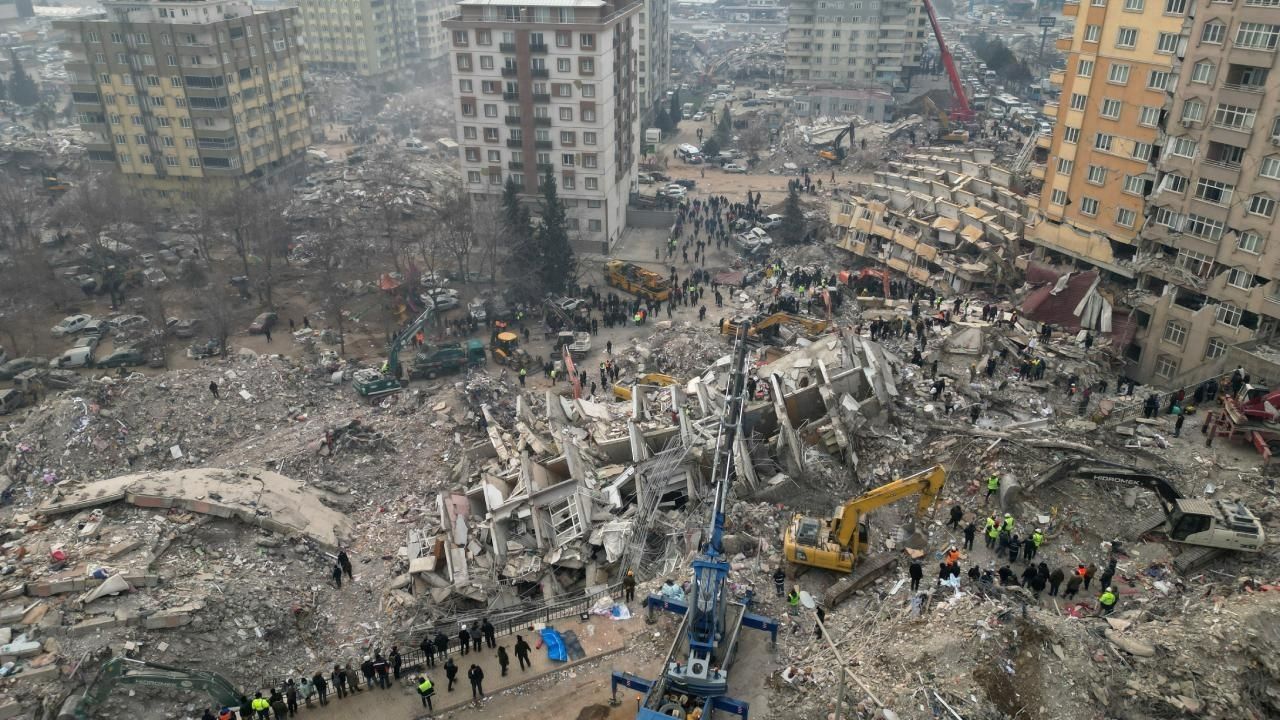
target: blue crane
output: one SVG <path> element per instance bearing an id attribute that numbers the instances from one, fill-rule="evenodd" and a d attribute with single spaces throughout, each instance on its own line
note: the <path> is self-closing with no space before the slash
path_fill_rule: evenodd
<path id="1" fill-rule="evenodd" d="M 619 685 L 645 693 L 636 720 L 657 720 L 674 717 L 684 718 L 694 708 L 702 708 L 701 717 L 710 720 L 717 709 L 747 719 L 749 703 L 728 696 L 729 674 L 741 627 L 768 631 L 775 644 L 779 625 L 776 620 L 747 612 L 750 595 L 744 603 L 730 599 L 725 588 L 730 566 L 723 549 L 725 509 L 734 474 L 734 444 L 742 428 L 742 420 L 747 401 L 746 355 L 748 346 L 746 324 L 740 325 L 736 334 L 732 364 L 717 440 L 713 468 L 714 494 L 705 541 L 692 565 L 694 580 L 688 600 L 684 602 L 660 595 L 650 595 L 645 602 L 651 612 L 659 609 L 684 615 L 684 619 L 666 659 L 661 677 L 651 681 L 622 671 L 613 671 L 611 685 L 615 704 Z"/>

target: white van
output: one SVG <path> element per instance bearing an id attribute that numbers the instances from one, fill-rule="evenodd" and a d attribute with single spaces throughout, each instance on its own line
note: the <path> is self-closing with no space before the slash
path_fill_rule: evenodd
<path id="1" fill-rule="evenodd" d="M 75 368 L 88 367 L 92 364 L 94 348 L 85 346 L 83 347 L 74 347 L 67 350 L 60 356 L 49 361 L 49 368 Z"/>

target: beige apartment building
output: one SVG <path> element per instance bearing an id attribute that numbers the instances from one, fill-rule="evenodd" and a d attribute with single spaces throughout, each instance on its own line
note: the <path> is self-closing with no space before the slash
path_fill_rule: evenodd
<path id="1" fill-rule="evenodd" d="M 162 200 L 190 199 L 219 185 L 238 185 L 264 176 L 295 172 L 302 166 L 310 136 L 310 120 L 303 87 L 295 9 L 257 11 L 244 0 L 165 2 L 157 0 L 106 0 L 103 11 L 56 22 L 53 27 L 66 36 L 61 46 L 71 54 L 66 63 L 74 108 L 82 129 L 90 135 L 87 158 L 94 164 L 115 166 L 129 184 Z"/>
<path id="2" fill-rule="evenodd" d="M 642 116 L 652 122 L 659 110 L 667 106 L 666 94 L 670 84 L 670 61 L 669 0 L 644 0 L 638 19 L 638 98 Z"/>
<path id="3" fill-rule="evenodd" d="M 449 32 L 444 26 L 444 22 L 458 13 L 457 6 L 454 0 L 416 0 L 418 48 L 418 61 L 422 67 L 430 71 L 436 71 L 447 75 L 446 63 L 450 53 Z"/>
<path id="4" fill-rule="evenodd" d="M 1229 346 L 1274 337 L 1280 324 L 1280 234 L 1274 234 L 1280 189 L 1280 0 L 1236 0 L 1198 3 L 1186 23 L 1185 46 L 1175 69 L 1178 80 L 1167 106 L 1166 130 L 1141 235 L 1143 254 L 1139 286 L 1146 291 L 1136 305 L 1140 328 L 1129 355 L 1132 376 L 1176 387 L 1196 383 L 1221 370 Z"/>
<path id="5" fill-rule="evenodd" d="M 1046 105 L 1045 113 L 1057 118 L 1052 137 L 1041 136 L 1038 142 L 1049 150 L 1046 163 L 1031 166 L 1032 176 L 1044 180 L 1028 240 L 1036 246 L 1035 258 L 1061 264 L 1077 263 L 1098 268 L 1105 278 L 1133 280 L 1137 273 L 1134 263 L 1146 196 L 1155 180 L 1151 163 L 1161 142 L 1162 116 L 1170 93 L 1175 87 L 1174 64 L 1183 44 L 1182 27 L 1192 0 L 1085 0 L 1064 5 L 1064 15 L 1076 17 L 1074 33 L 1057 41 L 1059 49 L 1066 51 L 1066 70 L 1052 73 L 1049 80 L 1060 88 L 1059 102 Z"/>
<path id="6" fill-rule="evenodd" d="M 571 238 L 579 249 L 607 253 L 623 232 L 629 195 L 636 179 L 639 143 L 636 49 L 640 0 L 460 0 L 460 14 L 444 24 L 451 32 L 452 82 L 464 188 L 478 198 L 494 203 L 501 195 L 507 178 L 516 180 L 532 204 L 548 171 L 556 179 L 560 197 L 565 201 Z"/>
<path id="7" fill-rule="evenodd" d="M 419 60 L 418 43 L 419 10 L 415 0 L 299 0 L 300 19 L 304 43 L 304 60 L 312 70 L 351 73 L 368 78 L 389 79 L 406 76 Z"/>
<path id="8" fill-rule="evenodd" d="M 789 82 L 805 85 L 844 87 L 895 87 L 903 84 L 903 79 L 919 66 L 924 43 L 934 41 L 922 4 L 915 0 L 793 0 L 789 8 L 786 36 L 786 77 Z"/>

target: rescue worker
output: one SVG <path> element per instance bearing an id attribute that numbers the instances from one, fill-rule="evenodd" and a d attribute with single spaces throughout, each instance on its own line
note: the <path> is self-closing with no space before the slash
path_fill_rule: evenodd
<path id="1" fill-rule="evenodd" d="M 793 615 L 797 614 L 800 603 L 800 597 L 797 588 L 793 587 L 788 595 L 787 600 L 789 607 L 788 612 Z"/>
<path id="2" fill-rule="evenodd" d="M 624 591 L 624 602 L 630 602 L 634 600 L 636 581 L 633 570 L 628 569 L 625 574 L 622 583 Z"/>
<path id="3" fill-rule="evenodd" d="M 785 572 L 781 566 L 778 566 L 773 574 L 773 579 L 777 597 L 783 597 L 785 593 L 785 584 L 786 576 Z"/>
<path id="4" fill-rule="evenodd" d="M 948 565 L 957 564 L 960 558 L 960 552 L 953 544 L 944 556 L 945 561 Z"/>
<path id="5" fill-rule="evenodd" d="M 1102 615 L 1107 615 L 1111 614 L 1118 599 L 1113 587 L 1108 586 L 1099 597 L 1100 610 Z"/>
<path id="6" fill-rule="evenodd" d="M 987 517 L 984 527 L 984 531 L 986 539 L 985 542 L 987 548 L 992 549 L 996 546 L 996 542 L 999 536 L 999 526 L 996 521 L 994 515 Z"/>
<path id="7" fill-rule="evenodd" d="M 998 493 L 1000 485 L 1000 479 L 998 475 L 993 473 L 987 477 L 987 493 L 984 499 L 984 507 L 988 502 L 990 497 L 994 494 Z"/>
<path id="8" fill-rule="evenodd" d="M 1004 518 L 1002 529 L 1012 534 L 1014 527 L 1014 520 L 1011 514 L 1005 513 Z"/>
<path id="9" fill-rule="evenodd" d="M 270 704 L 268 700 L 262 697 L 261 692 L 255 692 L 251 707 L 257 716 L 258 720 L 267 720 L 270 710 Z"/>
<path id="10" fill-rule="evenodd" d="M 1030 538 L 1032 545 L 1026 559 L 1029 561 L 1037 555 L 1040 547 L 1043 543 L 1045 539 L 1042 529 L 1038 528 L 1033 531 L 1033 532 Z"/>
<path id="11" fill-rule="evenodd" d="M 433 685 L 430 679 L 420 676 L 416 678 L 417 682 L 417 690 L 420 696 L 423 706 L 428 708 L 429 712 L 433 712 L 431 697 L 434 693 Z"/>
<path id="12" fill-rule="evenodd" d="M 518 374 L 519 382 L 522 387 L 525 386 L 527 371 L 524 367 L 521 367 Z"/>

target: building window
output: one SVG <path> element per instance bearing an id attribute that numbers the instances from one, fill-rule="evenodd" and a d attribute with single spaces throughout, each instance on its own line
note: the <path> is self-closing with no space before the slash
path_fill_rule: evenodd
<path id="1" fill-rule="evenodd" d="M 1051 203 L 1056 205 L 1065 206 L 1068 199 L 1066 191 L 1059 189 L 1054 189 L 1051 195 Z"/>
<path id="2" fill-rule="evenodd" d="M 1252 288 L 1254 279 L 1254 275 L 1242 269 L 1234 268 L 1228 274 L 1227 283 L 1232 286 L 1241 289 L 1248 290 Z"/>
<path id="3" fill-rule="evenodd" d="M 469 139 L 473 140 L 477 138 L 477 132 L 475 126 L 463 126 L 463 135 L 464 139 Z"/>
<path id="4" fill-rule="evenodd" d="M 191 157 L 187 160 L 190 167 L 197 168 L 201 167 L 201 159 L 198 157 Z"/>
<path id="5" fill-rule="evenodd" d="M 1185 123 L 1203 122 L 1205 111 L 1205 106 L 1203 102 L 1196 100 L 1188 100 L 1184 102 L 1182 110 L 1181 121 Z"/>
<path id="6" fill-rule="evenodd" d="M 470 54 L 465 54 L 461 53 L 456 56 L 456 66 L 459 71 L 472 71 L 472 62 Z"/>
<path id="7" fill-rule="evenodd" d="M 1197 143 L 1189 138 L 1183 137 L 1174 138 L 1169 151 L 1174 155 L 1187 158 L 1194 158 L 1197 151 Z"/>
<path id="8" fill-rule="evenodd" d="M 1173 377 L 1177 373 L 1178 367 L 1178 363 L 1175 358 L 1165 355 L 1160 355 L 1157 359 L 1154 370 L 1155 374 L 1160 377 L 1168 379 Z"/>
<path id="9" fill-rule="evenodd" d="M 572 33 L 568 31 L 556 31 L 555 36 L 555 43 L 558 48 L 568 48 L 572 46 Z"/>
<path id="10" fill-rule="evenodd" d="M 600 232 L 602 229 L 602 224 L 601 220 L 597 219 L 588 219 L 588 231 L 593 232 Z"/>
<path id="11" fill-rule="evenodd" d="M 1108 82 L 1113 84 L 1124 85 L 1129 81 L 1130 67 L 1128 64 L 1121 64 L 1117 63 L 1111 65 L 1109 69 Z"/>
<path id="12" fill-rule="evenodd" d="M 1206 359 L 1215 359 L 1225 354 L 1228 345 L 1220 338 L 1214 337 L 1209 339 L 1206 350 Z"/>
<path id="13" fill-rule="evenodd" d="M 1094 60 L 1082 59 L 1078 61 L 1077 71 L 1077 75 L 1082 78 L 1089 78 L 1092 76 L 1094 67 Z"/>
<path id="14" fill-rule="evenodd" d="M 1130 228 L 1134 227 L 1136 220 L 1136 211 L 1126 208 L 1118 208 L 1116 215 L 1116 224 L 1123 227 Z"/>
<path id="15" fill-rule="evenodd" d="M 1219 127 L 1240 130 L 1252 130 L 1256 117 L 1256 109 L 1220 103 L 1215 111 L 1214 124 Z"/>
<path id="16" fill-rule="evenodd" d="M 1088 182 L 1096 185 L 1101 185 L 1105 183 L 1106 175 L 1107 173 L 1106 168 L 1096 165 L 1091 165 L 1088 167 L 1087 180 Z"/>
<path id="17" fill-rule="evenodd" d="M 562 156 L 562 166 L 569 167 L 574 167 L 576 164 L 576 156 L 572 153 L 563 153 Z"/>
<path id="18" fill-rule="evenodd" d="M 1146 181 L 1144 177 L 1139 175 L 1138 176 L 1126 175 L 1123 182 L 1123 192 L 1134 195 L 1140 196 L 1145 194 Z"/>
<path id="19" fill-rule="evenodd" d="M 576 183 L 574 175 L 564 175 L 562 178 L 561 184 L 564 189 L 576 189 Z"/>
<path id="20" fill-rule="evenodd" d="M 1095 25 L 1091 24 L 1086 26 L 1084 37 L 1084 42 L 1096 43 L 1100 40 L 1101 26 L 1099 25 Z"/>
<path id="21" fill-rule="evenodd" d="M 579 58 L 579 73 L 583 75 L 594 75 L 594 59 L 590 58 Z"/>
<path id="22" fill-rule="evenodd" d="M 178 160 L 176 156 L 169 155 L 165 155 L 164 158 L 165 165 L 171 167 L 178 167 Z"/>
<path id="23" fill-rule="evenodd" d="M 559 110 L 559 114 L 560 120 L 565 121 L 573 121 L 573 112 L 572 108 L 566 107 L 561 107 Z"/>
<path id="24" fill-rule="evenodd" d="M 582 159 L 582 167 L 589 169 L 597 169 L 597 156 L 594 154 L 583 154 Z"/>
<path id="25" fill-rule="evenodd" d="M 594 109 L 582 109 L 581 112 L 581 120 L 584 122 L 588 122 L 592 123 L 596 122 L 596 113 Z"/>
<path id="26" fill-rule="evenodd" d="M 1179 37 L 1179 33 L 1161 32 L 1158 37 L 1156 52 L 1163 54 L 1174 54 L 1177 49 Z"/>
<path id="27" fill-rule="evenodd" d="M 585 83 L 580 86 L 580 93 L 583 98 L 592 98 L 596 97 L 596 86 L 593 84 Z"/>
<path id="28" fill-rule="evenodd" d="M 473 84 L 471 80 L 467 79 L 459 79 L 459 88 L 460 92 L 465 94 L 469 94 L 473 93 Z"/>
<path id="29" fill-rule="evenodd" d="M 1202 254 L 1191 251 L 1181 250 L 1174 264 L 1178 267 L 1187 271 L 1197 277 L 1205 278 L 1213 266 L 1212 258 Z"/>
<path id="30" fill-rule="evenodd" d="M 1226 25 L 1218 20 L 1212 20 L 1203 25 L 1200 41 L 1203 44 L 1209 44 L 1222 45 L 1225 39 Z"/>
<path id="31" fill-rule="evenodd" d="M 488 118 L 494 118 L 498 117 L 498 110 L 496 104 L 485 103 L 484 108 L 484 116 Z"/>
<path id="32" fill-rule="evenodd" d="M 1195 214 L 1188 214 L 1184 232 L 1191 235 L 1216 243 L 1221 239 L 1225 227 L 1222 222 L 1206 217 Z"/>
<path id="33" fill-rule="evenodd" d="M 463 116 L 468 117 L 476 117 L 476 107 L 474 102 L 465 101 L 461 103 L 461 111 Z"/>
<path id="34" fill-rule="evenodd" d="M 1172 320 L 1167 322 L 1163 335 L 1163 340 L 1170 342 L 1180 347 L 1185 345 L 1187 334 L 1187 327 L 1181 323 Z"/>
<path id="35" fill-rule="evenodd" d="M 1190 80 L 1192 83 L 1203 84 L 1208 84 L 1212 83 L 1215 73 L 1215 68 L 1213 64 L 1208 61 L 1199 61 L 1193 65 Z"/>
<path id="36" fill-rule="evenodd" d="M 1234 45 L 1238 47 L 1271 51 L 1277 49 L 1277 42 L 1280 37 L 1280 25 L 1275 25 L 1258 23 L 1242 22 L 1238 27 L 1234 41 Z"/>
<path id="37" fill-rule="evenodd" d="M 579 44 L 582 49 L 590 49 L 595 47 L 595 35 L 588 33 L 581 33 L 579 40 Z"/>
<path id="38" fill-rule="evenodd" d="M 1185 191 L 1188 185 L 1188 178 L 1175 173 L 1171 173 L 1164 176 L 1162 183 L 1162 190 L 1169 192 L 1181 194 Z"/>
<path id="39" fill-rule="evenodd" d="M 1059 158 L 1057 166 L 1057 174 L 1070 175 L 1073 169 L 1074 161 L 1061 158 Z"/>
<path id="40" fill-rule="evenodd" d="M 453 33 L 453 43 L 455 46 L 464 47 L 468 45 L 468 33 L 464 30 L 455 30 Z"/>
<path id="41" fill-rule="evenodd" d="M 498 142 L 500 138 L 499 128 L 488 127 L 483 129 L 483 140 L 486 142 Z M 519 129 L 513 131 L 513 138 L 518 139 L 520 138 Z"/>
<path id="42" fill-rule="evenodd" d="M 477 45 L 488 46 L 492 44 L 491 30 L 485 29 L 480 29 L 476 31 L 476 39 Z"/>
<path id="43" fill-rule="evenodd" d="M 494 69 L 493 57 L 489 55 L 482 55 L 479 59 L 479 65 L 481 70 L 490 70 Z"/>
<path id="44" fill-rule="evenodd" d="M 1136 46 L 1136 42 L 1138 35 L 1138 30 L 1135 28 L 1120 27 L 1117 34 L 1116 46 L 1120 48 L 1132 49 Z"/>
<path id="45" fill-rule="evenodd" d="M 1149 143 L 1139 142 L 1135 141 L 1131 153 L 1131 157 L 1138 160 L 1149 161 L 1153 151 L 1153 145 Z"/>
<path id="46" fill-rule="evenodd" d="M 1081 207 L 1081 212 L 1086 215 L 1092 217 L 1096 217 L 1099 209 L 1099 202 L 1095 199 L 1087 196 L 1082 198 Z"/>
<path id="47" fill-rule="evenodd" d="M 1229 205 L 1235 186 L 1201 177 L 1198 181 L 1195 197 L 1210 203 L 1221 205 Z"/>
<path id="48" fill-rule="evenodd" d="M 1070 107 L 1072 110 L 1081 111 L 1085 110 L 1087 105 L 1087 95 L 1078 93 L 1073 93 L 1070 102 Z"/>
<path id="49" fill-rule="evenodd" d="M 1240 234 L 1237 243 L 1237 249 L 1243 252 L 1254 254 L 1261 254 L 1264 244 L 1264 242 L 1260 234 L 1252 231 L 1245 231 Z"/>
<path id="50" fill-rule="evenodd" d="M 1250 214 L 1271 218 L 1275 215 L 1276 201 L 1269 197 L 1262 195 L 1255 195 L 1250 198 L 1248 210 Z"/>
<path id="51" fill-rule="evenodd" d="M 465 148 L 465 159 L 469 162 L 480 162 L 480 150 L 477 148 L 469 148 Z"/>
<path id="52" fill-rule="evenodd" d="M 1157 207 L 1153 216 L 1154 223 L 1176 231 L 1183 223 L 1183 219 L 1181 215 L 1170 210 L 1164 207 Z"/>
<path id="53" fill-rule="evenodd" d="M 1147 87 L 1154 90 L 1166 90 L 1168 86 L 1170 78 L 1170 73 L 1166 71 L 1154 70 L 1149 73 L 1149 77 Z"/>
<path id="54" fill-rule="evenodd" d="M 1111 151 L 1114 143 L 1114 136 L 1104 133 L 1096 133 L 1095 138 L 1094 149 L 1102 151 Z"/>
<path id="55" fill-rule="evenodd" d="M 1122 105 L 1121 101 L 1117 99 L 1105 98 L 1103 101 L 1100 113 L 1103 117 L 1110 119 L 1118 119 L 1120 116 Z"/>
<path id="56" fill-rule="evenodd" d="M 496 164 L 501 163 L 501 151 L 499 150 L 490 149 L 486 152 L 487 162 L 491 164 Z"/>
<path id="57" fill-rule="evenodd" d="M 593 146 L 597 144 L 597 133 L 593 132 L 583 132 L 583 144 Z"/>
<path id="58" fill-rule="evenodd" d="M 478 184 L 482 182 L 481 173 L 477 171 L 472 170 L 467 173 L 468 178 L 468 182 L 472 184 Z"/>
<path id="59" fill-rule="evenodd" d="M 1140 112 L 1139 120 L 1139 124 L 1148 127 L 1158 127 L 1161 108 L 1153 106 L 1143 106 Z"/>
<path id="60" fill-rule="evenodd" d="M 557 72 L 572 72 L 572 63 L 570 58 L 559 58 L 557 61 Z"/>
<path id="61" fill-rule="evenodd" d="M 1064 128 L 1063 139 L 1063 143 L 1073 144 L 1077 144 L 1080 136 L 1080 129 L 1076 127 L 1067 126 Z"/>
<path id="62" fill-rule="evenodd" d="M 576 145 L 576 133 L 571 131 L 562 131 L 560 134 L 560 142 L 562 145 L 571 146 Z"/>
<path id="63" fill-rule="evenodd" d="M 586 177 L 584 180 L 584 188 L 587 190 L 598 190 L 598 179 L 595 177 Z"/>
<path id="64" fill-rule="evenodd" d="M 1217 308 L 1215 318 L 1220 323 L 1233 327 L 1239 327 L 1243 313 L 1241 309 L 1228 303 L 1220 303 Z"/>

